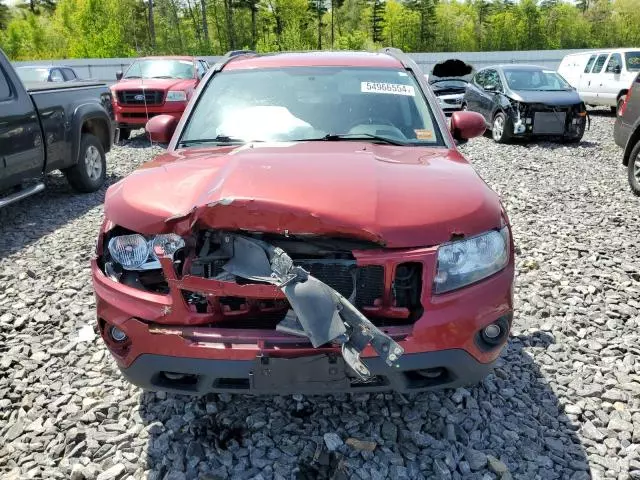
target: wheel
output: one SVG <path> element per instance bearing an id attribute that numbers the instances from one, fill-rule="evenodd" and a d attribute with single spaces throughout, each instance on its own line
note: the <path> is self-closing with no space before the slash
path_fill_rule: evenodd
<path id="1" fill-rule="evenodd" d="M 618 100 L 616 110 L 616 116 L 620 116 L 621 114 L 622 108 L 624 104 L 625 100 L 625 96 L 623 94 Z"/>
<path id="2" fill-rule="evenodd" d="M 628 179 L 630 187 L 632 191 L 635 195 L 640 196 L 640 141 L 635 144 L 633 149 L 629 158 L 628 167 Z"/>
<path id="3" fill-rule="evenodd" d="M 81 139 L 78 162 L 72 167 L 65 170 L 65 174 L 70 185 L 77 191 L 85 193 L 93 192 L 99 189 L 104 183 L 106 179 L 106 156 L 102 145 L 98 138 L 91 134 L 83 133 Z"/>
<path id="4" fill-rule="evenodd" d="M 120 128 L 119 141 L 119 143 L 123 141 L 127 140 L 130 138 L 131 130 L 132 129 L 124 128 Z"/>
<path id="5" fill-rule="evenodd" d="M 584 135 L 586 126 L 586 120 L 580 127 L 578 132 L 575 136 L 571 137 L 565 137 L 564 136 L 563 141 L 567 143 L 579 143 L 582 139 Z"/>
<path id="6" fill-rule="evenodd" d="M 511 133 L 513 130 L 513 125 L 511 120 L 502 112 L 498 112 L 495 116 L 493 121 L 492 128 L 492 137 L 496 143 L 508 143 L 511 138 Z"/>

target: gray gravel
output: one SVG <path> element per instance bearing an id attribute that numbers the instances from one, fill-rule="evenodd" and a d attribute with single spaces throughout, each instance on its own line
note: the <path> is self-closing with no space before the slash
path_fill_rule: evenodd
<path id="1" fill-rule="evenodd" d="M 512 339 L 495 372 L 479 386 L 412 396 L 391 394 L 320 397 L 249 397 L 222 395 L 199 399 L 142 392 L 123 381 L 100 340 L 81 328 L 94 322 L 94 304 L 88 268 L 101 218 L 104 191 L 91 195 L 73 195 L 60 177 L 52 175 L 48 191 L 0 212 L 0 478 L 92 479 L 270 479 L 295 478 L 418 479 L 422 478 L 535 479 L 640 478 L 640 345 L 640 260 L 636 251 L 640 234 L 638 199 L 629 193 L 619 151 L 612 141 L 612 117 L 596 113 L 582 145 L 569 146 L 546 143 L 499 146 L 482 137 L 462 148 L 488 183 L 501 194 L 512 221 L 518 247 L 515 326 Z M 108 154 L 111 183 L 159 151 L 138 138 Z"/>

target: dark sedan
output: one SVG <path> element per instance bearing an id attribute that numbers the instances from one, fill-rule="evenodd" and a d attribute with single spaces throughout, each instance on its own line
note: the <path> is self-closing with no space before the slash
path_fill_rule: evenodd
<path id="1" fill-rule="evenodd" d="M 479 70 L 467 87 L 462 108 L 482 113 L 495 141 L 501 143 L 506 143 L 515 138 L 529 138 L 535 136 L 556 136 L 570 142 L 579 142 L 584 134 L 586 119 L 586 109 L 577 92 L 556 72 L 536 66 L 514 65 L 500 65 Z"/>
<path id="2" fill-rule="evenodd" d="M 623 158 L 623 165 L 627 167 L 629 184 L 634 194 L 640 196 L 640 73 L 635 79 L 622 104 L 619 110 L 614 129 L 614 136 L 616 144 L 624 149 Z"/>

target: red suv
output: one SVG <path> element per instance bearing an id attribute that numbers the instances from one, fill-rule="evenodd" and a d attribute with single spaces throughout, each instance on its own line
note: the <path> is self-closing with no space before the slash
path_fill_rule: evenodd
<path id="1" fill-rule="evenodd" d="M 136 60 L 124 73 L 118 72 L 116 76 L 118 82 L 111 87 L 114 100 L 114 108 L 120 133 L 120 139 L 128 139 L 132 129 L 143 128 L 149 119 L 157 115 L 164 114 L 179 119 L 199 82 L 205 74 L 209 67 L 205 60 L 192 57 L 176 57 L 149 57 Z"/>
<path id="2" fill-rule="evenodd" d="M 399 50 L 385 49 L 383 53 L 327 52 L 232 56 L 212 67 L 179 123 L 174 116 L 156 116 L 146 126 L 154 140 L 168 143 L 168 151 L 109 188 L 105 202 L 105 217 L 92 267 L 100 334 L 127 379 L 143 388 L 197 394 L 210 392 L 307 393 L 392 390 L 410 392 L 477 382 L 488 373 L 507 340 L 512 322 L 513 246 L 508 218 L 498 198 L 457 150 L 456 145 L 485 132 L 484 118 L 473 112 L 455 112 L 448 123 L 417 65 Z"/>

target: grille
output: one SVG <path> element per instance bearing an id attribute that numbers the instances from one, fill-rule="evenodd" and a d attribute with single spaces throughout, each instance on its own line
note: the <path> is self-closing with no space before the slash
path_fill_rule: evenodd
<path id="1" fill-rule="evenodd" d="M 117 94 L 118 102 L 123 105 L 145 105 L 145 100 L 147 105 L 157 105 L 162 104 L 164 96 L 164 92 L 160 90 L 126 90 L 122 91 L 118 91 Z"/>
<path id="2" fill-rule="evenodd" d="M 358 267 L 354 260 L 314 259 L 298 259 L 293 262 L 308 271 L 312 275 L 331 287 L 348 299 L 352 296 L 354 288 L 357 285 L 354 305 L 359 308 L 373 305 L 376 299 L 382 297 L 384 289 L 384 267 L 377 265 L 373 265 Z M 223 266 L 227 261 L 223 260 L 217 260 L 202 266 L 197 272 L 192 268 L 192 274 L 209 278 L 214 278 L 220 275 L 224 275 Z M 237 279 L 238 283 L 244 283 L 241 279 Z"/>

